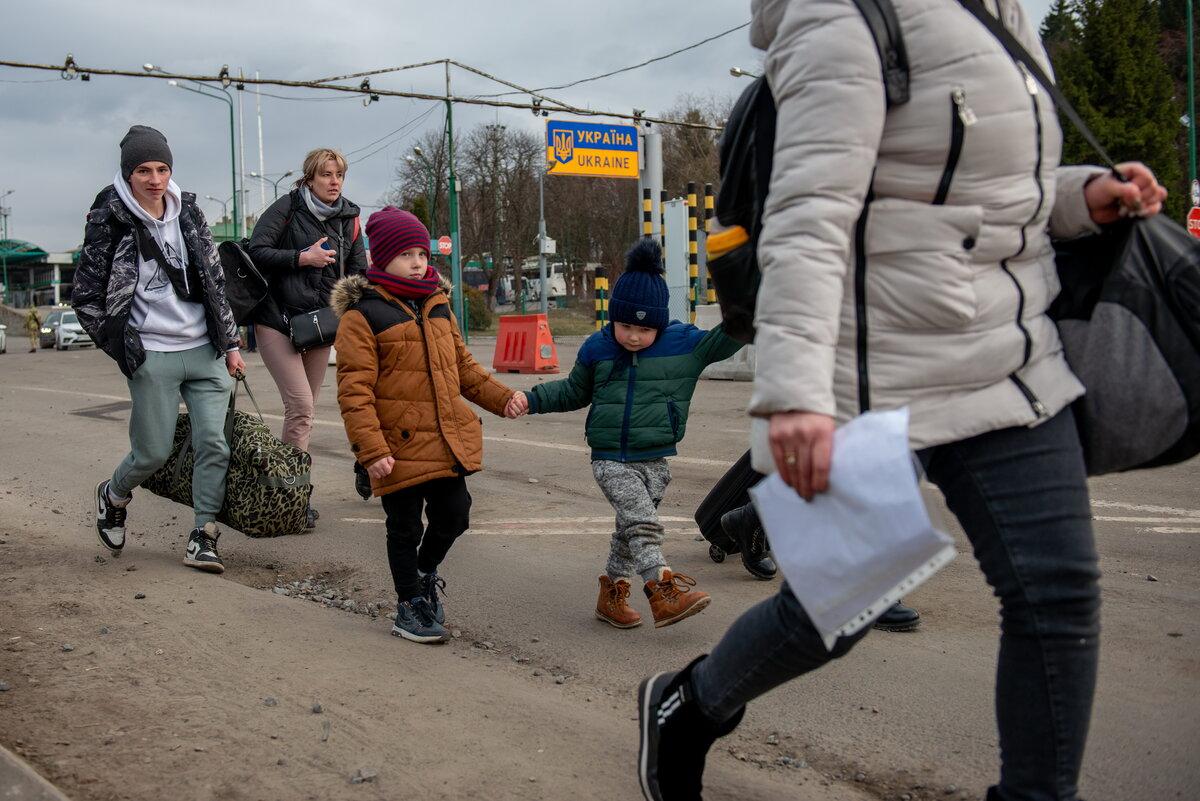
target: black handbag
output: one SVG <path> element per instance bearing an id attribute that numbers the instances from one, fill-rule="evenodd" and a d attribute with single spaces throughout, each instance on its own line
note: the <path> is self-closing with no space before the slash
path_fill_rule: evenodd
<path id="1" fill-rule="evenodd" d="M 266 298 L 269 290 L 268 281 L 246 252 L 248 240 L 244 239 L 240 242 L 226 241 L 218 245 L 218 253 L 225 277 L 225 294 L 237 324 L 245 325 L 251 322 L 251 318 L 256 310 Z"/>
<path id="2" fill-rule="evenodd" d="M 291 341 L 296 350 L 300 352 L 330 346 L 335 340 L 339 321 L 339 317 L 331 307 L 326 306 L 291 316 L 288 321 Z M 339 281 L 344 275 L 345 254 L 343 244 L 345 237 L 338 236 L 337 245 Z"/>
<path id="3" fill-rule="evenodd" d="M 1089 476 L 1183 462 L 1200 452 L 1200 244 L 1178 224 L 1160 214 L 1150 218 L 1130 218 L 1106 227 L 1098 234 L 1055 243 L 1057 268 L 1062 290 L 1049 311 L 1058 326 L 1068 363 L 1088 391 L 1073 407 Z M 976 0 L 960 0 L 960 4 L 983 24 L 1042 87 L 1114 174 L 1123 181 L 1111 158 L 1040 65 L 1002 24 Z"/>

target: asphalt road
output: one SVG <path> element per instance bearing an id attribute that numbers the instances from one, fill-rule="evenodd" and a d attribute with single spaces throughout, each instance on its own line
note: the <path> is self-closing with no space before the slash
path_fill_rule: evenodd
<path id="1" fill-rule="evenodd" d="M 485 471 L 468 481 L 474 500 L 471 531 L 453 549 L 445 566 L 451 614 L 468 631 L 484 633 L 495 642 L 542 650 L 577 682 L 630 699 L 639 678 L 653 670 L 680 666 L 715 643 L 741 612 L 774 591 L 776 584 L 753 581 L 736 560 L 713 564 L 690 519 L 697 503 L 746 444 L 748 383 L 702 381 L 662 511 L 669 535 L 665 553 L 674 568 L 695 577 L 715 600 L 706 612 L 677 626 L 616 631 L 592 618 L 597 576 L 603 571 L 612 514 L 591 476 L 583 434 L 584 412 L 508 421 L 485 415 Z M 1084 769 L 1083 793 L 1090 800 L 1200 798 L 1200 651 L 1200 482 L 1200 463 L 1100 479 L 1091 488 L 1103 573 L 1104 609 L 1100 682 Z M 931 489 L 930 502 L 959 545 L 960 557 L 907 600 L 921 611 L 924 625 L 912 634 L 874 633 L 843 661 L 788 685 L 751 706 L 741 732 L 759 739 L 775 732 L 806 744 L 814 762 L 851 777 L 857 772 L 964 789 L 978 797 L 996 774 L 998 761 L 992 705 L 998 609 L 960 532 Z M 78 536 L 79 549 L 100 549 L 82 519 L 95 482 L 113 467 L 127 446 L 128 395 L 124 381 L 107 357 L 93 351 L 28 355 L 16 337 L 0 361 L 0 474 L 60 486 L 62 503 L 77 509 L 63 535 Z M 312 536 L 256 541 L 231 533 L 220 542 L 235 581 L 239 561 L 329 565 L 356 570 L 356 582 L 383 599 L 390 591 L 379 502 L 363 502 L 353 493 L 351 460 L 337 409 L 331 368 L 320 400 L 312 446 L 320 526 Z M 157 525 L 182 510 L 141 492 L 130 510 L 130 528 L 153 519 L 155 526 L 140 543 L 148 549 L 172 547 L 188 523 L 181 514 L 177 531 Z M 270 423 L 278 430 L 282 406 L 260 359 L 249 354 L 250 383 Z M 482 362 L 490 363 L 493 340 L 477 340 L 471 347 Z M 559 344 L 564 373 L 574 358 L 577 342 Z M 511 386 L 525 389 L 540 378 L 506 375 Z"/>

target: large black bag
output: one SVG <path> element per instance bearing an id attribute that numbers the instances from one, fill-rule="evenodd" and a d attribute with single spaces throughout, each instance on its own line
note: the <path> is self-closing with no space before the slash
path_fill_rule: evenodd
<path id="1" fill-rule="evenodd" d="M 751 467 L 751 452 L 747 451 L 721 478 L 697 508 L 694 518 L 703 537 L 710 543 L 709 556 L 715 562 L 723 562 L 727 554 L 734 554 L 740 552 L 740 543 L 729 536 L 721 525 L 721 519 L 723 515 L 750 502 L 749 489 L 764 477 Z"/>
<path id="2" fill-rule="evenodd" d="M 268 283 L 266 278 L 253 262 L 246 251 L 249 240 L 244 239 L 240 242 L 226 241 L 218 245 L 218 253 L 226 281 L 225 293 L 237 325 L 245 325 L 250 323 L 253 314 L 266 298 L 268 293 Z"/>
<path id="3" fill-rule="evenodd" d="M 1089 476 L 1183 462 L 1200 452 L 1200 244 L 1176 223 L 1161 215 L 1145 219 L 1133 218 L 1108 226 L 1099 234 L 1056 244 L 1057 268 L 1063 289 L 1049 312 L 1058 325 L 1068 363 L 1088 390 L 1074 407 Z M 1043 88 L 1115 175 L 1123 179 L 1105 150 L 1041 66 L 1002 24 L 976 0 L 960 0 L 960 4 L 977 18 Z"/>
<path id="4" fill-rule="evenodd" d="M 223 507 L 217 515 L 218 521 L 251 537 L 271 537 L 305 533 L 308 506 L 312 490 L 310 478 L 311 458 L 308 453 L 275 438 L 262 419 L 236 409 L 237 388 L 230 397 L 225 427 L 225 435 L 231 450 Z M 172 453 L 166 464 L 142 483 L 143 487 L 160 496 L 190 507 L 192 503 L 192 473 L 194 462 L 189 414 L 182 412 L 177 420 Z"/>
<path id="5" fill-rule="evenodd" d="M 707 270 L 720 304 L 726 334 L 743 343 L 751 343 L 754 337 L 754 313 L 761 277 L 756 254 L 773 163 L 776 116 L 775 103 L 765 76 L 760 76 L 742 93 L 731 112 L 722 134 L 719 149 L 721 185 L 715 204 L 716 217 L 724 227 L 742 230 L 731 238 L 714 236 L 709 239 Z M 909 100 L 909 76 L 907 55 L 898 19 L 890 0 L 854 0 L 872 36 L 881 62 L 887 107 L 902 105 Z"/>

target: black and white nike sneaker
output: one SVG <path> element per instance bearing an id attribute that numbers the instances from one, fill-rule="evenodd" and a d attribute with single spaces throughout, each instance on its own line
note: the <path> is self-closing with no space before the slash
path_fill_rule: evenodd
<path id="1" fill-rule="evenodd" d="M 122 551 L 125 541 L 125 533 L 126 509 L 129 499 L 119 505 L 112 502 L 109 496 L 108 489 L 111 480 L 105 479 L 96 486 L 95 497 L 96 525 L 98 536 L 102 544 L 111 551 L 114 557 L 118 557 Z"/>
<path id="2" fill-rule="evenodd" d="M 189 538 L 183 562 L 186 565 L 203 571 L 215 573 L 223 573 L 225 569 L 217 550 L 217 541 L 221 533 L 214 522 L 205 523 L 203 528 L 194 529 Z"/>

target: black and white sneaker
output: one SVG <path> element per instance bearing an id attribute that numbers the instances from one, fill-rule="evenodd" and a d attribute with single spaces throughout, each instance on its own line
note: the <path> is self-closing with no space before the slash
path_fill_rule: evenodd
<path id="1" fill-rule="evenodd" d="M 699 709 L 692 686 L 691 674 L 697 664 L 706 657 L 701 655 L 681 671 L 659 673 L 642 681 L 638 691 L 640 741 L 639 748 L 638 773 L 643 794 L 647 801 L 694 801 L 702 797 L 702 781 L 706 756 L 715 740 L 732 732 L 744 715 L 744 707 L 723 723 L 715 723 Z"/>
<path id="2" fill-rule="evenodd" d="M 112 502 L 109 496 L 108 489 L 111 480 L 105 479 L 97 485 L 95 493 L 96 526 L 99 539 L 103 545 L 111 551 L 114 557 L 119 557 L 125 543 L 125 533 L 126 509 L 129 499 L 119 505 Z"/>
<path id="3" fill-rule="evenodd" d="M 435 620 L 432 609 L 424 596 L 418 596 L 408 601 L 398 603 L 392 634 L 414 642 L 423 643 L 444 643 L 450 638 L 445 628 Z"/>
<path id="4" fill-rule="evenodd" d="M 446 583 L 435 571 L 419 578 L 422 594 L 428 602 L 435 620 L 439 624 L 445 624 L 445 609 L 439 596 L 439 588 L 444 594 Z"/>
<path id="5" fill-rule="evenodd" d="M 205 524 L 203 528 L 194 529 L 189 538 L 183 564 L 203 571 L 215 573 L 223 573 L 225 569 L 217 550 L 217 543 L 220 533 L 215 523 L 210 522 Z"/>

